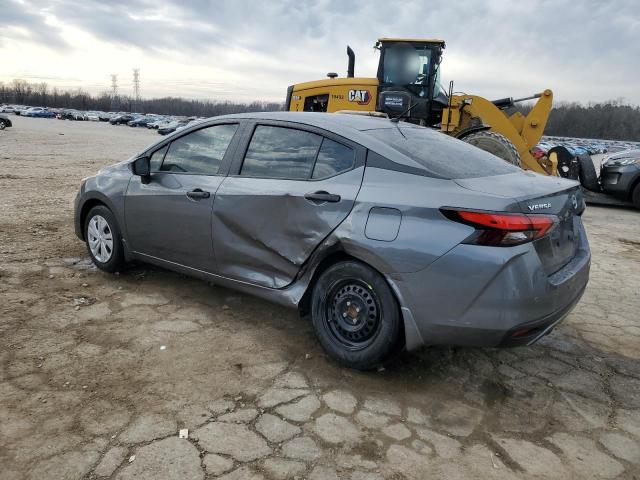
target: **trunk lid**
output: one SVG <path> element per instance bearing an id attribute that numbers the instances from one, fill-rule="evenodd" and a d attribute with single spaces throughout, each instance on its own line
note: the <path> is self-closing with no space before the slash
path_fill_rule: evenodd
<path id="1" fill-rule="evenodd" d="M 513 211 L 529 214 L 550 214 L 558 216 L 558 225 L 546 236 L 533 242 L 547 275 L 555 273 L 568 263 L 576 254 L 580 240 L 580 217 L 585 207 L 583 193 L 579 183 L 557 177 L 549 177 L 529 172 L 523 172 L 505 175 L 455 180 L 457 184 L 464 188 L 494 196 L 501 196 L 515 201 Z"/>

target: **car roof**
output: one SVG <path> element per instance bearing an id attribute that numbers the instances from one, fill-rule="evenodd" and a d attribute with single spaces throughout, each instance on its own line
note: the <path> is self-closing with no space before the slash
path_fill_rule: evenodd
<path id="1" fill-rule="evenodd" d="M 393 124 L 386 118 L 372 116 L 359 114 L 353 114 L 309 112 L 255 112 L 248 113 L 225 115 L 218 117 L 215 119 L 228 118 L 270 120 L 288 121 L 317 127 L 329 130 L 338 133 L 338 130 L 356 130 L 360 131 L 384 128 L 393 128 Z"/>
<path id="2" fill-rule="evenodd" d="M 311 126 L 323 129 L 353 141 L 397 163 L 414 168 L 425 169 L 419 163 L 403 154 L 388 144 L 365 132 L 373 130 L 392 129 L 402 127 L 402 129 L 413 128 L 423 129 L 434 135 L 442 135 L 432 129 L 418 126 L 405 122 L 400 124 L 391 122 L 388 118 L 357 114 L 309 112 L 255 112 L 253 113 L 232 114 L 206 119 L 203 123 L 214 120 L 218 121 L 224 119 L 246 119 L 282 121 Z"/>

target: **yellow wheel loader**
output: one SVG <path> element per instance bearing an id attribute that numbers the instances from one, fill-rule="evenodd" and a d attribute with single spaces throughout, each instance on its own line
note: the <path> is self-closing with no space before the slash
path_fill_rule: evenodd
<path id="1" fill-rule="evenodd" d="M 347 47 L 348 63 L 347 78 L 341 78 L 335 73 L 329 73 L 327 79 L 302 83 L 290 86 L 287 91 L 286 110 L 295 111 L 359 113 L 374 115 L 383 115 L 430 127 L 439 128 L 442 132 L 460 139 L 492 153 L 517 166 L 540 173 L 550 175 L 557 175 L 557 158 L 534 158 L 530 151 L 541 139 L 551 109 L 553 96 L 550 90 L 521 99 L 505 98 L 493 101 L 477 96 L 453 92 L 453 82 L 445 92 L 440 83 L 440 65 L 445 44 L 443 40 L 380 38 L 374 47 L 380 52 L 377 76 L 373 78 L 354 77 L 355 55 L 351 48 Z M 518 102 L 539 99 L 526 117 L 518 112 L 510 114 L 506 111 Z"/>

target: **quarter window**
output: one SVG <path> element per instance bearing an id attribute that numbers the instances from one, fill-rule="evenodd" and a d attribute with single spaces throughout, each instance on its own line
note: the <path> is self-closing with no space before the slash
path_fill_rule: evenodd
<path id="1" fill-rule="evenodd" d="M 151 155 L 150 160 L 150 169 L 153 173 L 153 171 L 159 171 L 164 157 L 168 149 L 168 144 L 162 148 L 156 151 Z"/>
<path id="2" fill-rule="evenodd" d="M 316 179 L 329 177 L 353 168 L 355 157 L 354 150 L 350 148 L 324 137 L 314 168 L 312 178 Z"/>
<path id="3" fill-rule="evenodd" d="M 295 129 L 261 125 L 256 128 L 247 151 L 240 174 L 243 176 L 292 179 L 305 180 L 310 178 L 314 164 L 322 139 L 321 135 Z"/>
<path id="4" fill-rule="evenodd" d="M 160 170 L 171 172 L 207 175 L 214 175 L 218 173 L 227 149 L 237 128 L 237 124 L 224 124 L 201 129 L 174 140 L 170 145 Z"/>

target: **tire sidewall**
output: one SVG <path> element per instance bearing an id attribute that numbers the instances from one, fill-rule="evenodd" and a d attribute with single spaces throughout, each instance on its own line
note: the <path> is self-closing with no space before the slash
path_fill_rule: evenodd
<path id="1" fill-rule="evenodd" d="M 122 239 L 118 225 L 113 214 L 107 207 L 101 205 L 92 208 L 86 216 L 84 224 L 84 236 L 88 252 L 94 264 L 101 270 L 111 273 L 118 271 L 122 266 L 124 257 L 123 252 Z M 103 263 L 96 259 L 91 251 L 88 241 L 88 226 L 91 219 L 97 215 L 102 216 L 106 221 L 112 233 L 113 241 L 113 251 L 109 260 Z"/>
<path id="2" fill-rule="evenodd" d="M 391 355 L 398 346 L 400 338 L 401 326 L 400 310 L 394 295 L 386 281 L 378 272 L 359 262 L 353 261 L 336 263 L 321 274 L 314 286 L 312 297 L 311 319 L 319 341 L 327 353 L 338 362 L 346 366 L 362 370 L 372 369 L 381 364 Z M 332 286 L 335 282 L 349 278 L 363 281 L 370 286 L 378 299 L 381 312 L 381 319 L 379 329 L 372 343 L 361 350 L 352 351 L 343 346 L 333 336 L 327 324 L 324 314 L 326 301 Z"/>
<path id="3" fill-rule="evenodd" d="M 640 181 L 634 188 L 631 195 L 631 200 L 633 204 L 636 209 L 640 210 Z"/>

